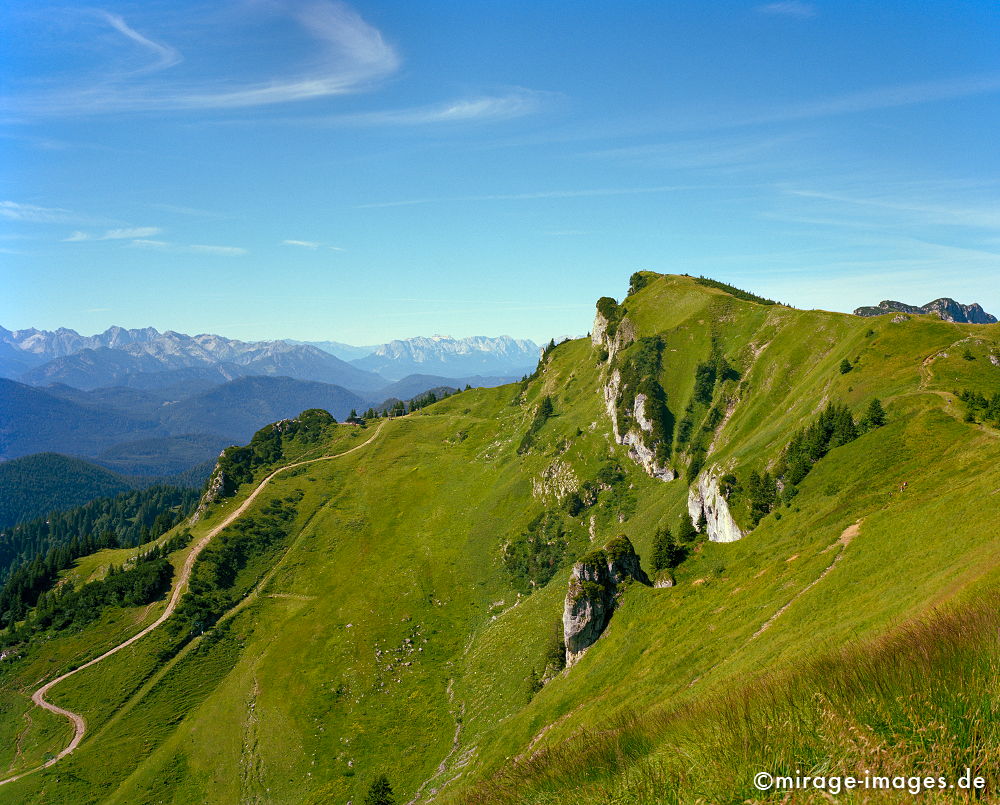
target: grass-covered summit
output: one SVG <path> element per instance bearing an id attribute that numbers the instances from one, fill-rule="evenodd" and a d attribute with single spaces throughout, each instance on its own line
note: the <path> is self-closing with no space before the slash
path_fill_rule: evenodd
<path id="1" fill-rule="evenodd" d="M 602 300 L 592 336 L 547 349 L 537 372 L 522 384 L 465 391 L 406 416 L 388 420 L 363 449 L 279 474 L 195 567 L 190 603 L 144 639 L 52 689 L 49 700 L 86 717 L 87 733 L 77 750 L 50 768 L 0 787 L 0 802 L 359 802 L 384 774 L 400 802 L 551 803 L 739 802 L 768 798 L 751 785 L 755 771 L 951 775 L 997 767 L 997 590 L 1000 432 L 956 395 L 993 398 L 1000 383 L 1000 328 L 916 317 L 901 321 L 795 309 L 688 277 L 643 272 L 626 298 Z M 69 743 L 70 723 L 30 704 L 31 690 L 156 619 L 160 604 L 112 609 L 82 629 L 24 643 L 0 664 L 0 761 L 11 773 L 31 767 Z M 560 670 L 562 613 L 573 562 L 626 535 L 651 578 L 670 574 L 674 586 L 624 585 L 604 633 L 569 670 Z M 372 436 L 376 423 L 360 428 L 321 422 L 309 434 L 260 439 L 275 448 L 234 475 L 241 483 L 190 527 L 193 545 L 279 465 L 345 450 Z M 706 539 L 723 519 L 744 536 L 730 543 Z M 669 571 L 652 565 L 654 542 L 672 547 Z"/>

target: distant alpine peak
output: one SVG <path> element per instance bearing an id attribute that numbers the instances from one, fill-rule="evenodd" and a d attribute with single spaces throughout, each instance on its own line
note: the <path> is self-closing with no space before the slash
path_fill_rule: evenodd
<path id="1" fill-rule="evenodd" d="M 423 336 L 391 341 L 378 347 L 372 354 L 380 357 L 408 355 L 419 361 L 438 358 L 443 355 L 466 355 L 476 353 L 510 356 L 522 355 L 537 355 L 538 346 L 534 342 L 524 339 L 515 339 L 508 335 L 492 337 L 486 336 L 474 336 L 458 339 L 444 335 L 437 334 L 429 337 Z"/>
<path id="2" fill-rule="evenodd" d="M 935 314 L 945 321 L 961 323 L 992 324 L 998 321 L 996 317 L 984 311 L 981 305 L 977 303 L 966 305 L 947 297 L 941 297 L 921 306 L 916 306 L 892 300 L 883 300 L 876 306 L 863 306 L 854 310 L 854 315 L 865 317 L 877 316 L 893 312 L 918 315 L 923 314 Z"/>

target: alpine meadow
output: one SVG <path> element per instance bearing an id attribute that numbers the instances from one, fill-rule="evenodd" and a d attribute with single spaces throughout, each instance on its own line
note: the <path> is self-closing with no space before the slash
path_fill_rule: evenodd
<path id="1" fill-rule="evenodd" d="M 498 804 L 764 801 L 753 774 L 874 775 L 957 779 L 968 770 L 992 784 L 1000 745 L 997 496 L 1000 492 L 1000 431 L 987 414 L 1000 386 L 1000 326 L 947 322 L 933 315 L 861 316 L 794 309 L 713 281 L 638 271 L 625 298 L 599 300 L 592 336 L 547 346 L 536 372 L 519 383 L 463 391 L 407 414 L 342 424 L 315 410 L 261 429 L 247 447 L 224 451 L 195 513 L 139 547 L 101 549 L 60 574 L 81 582 L 122 578 L 164 553 L 173 588 L 136 601 L 114 595 L 96 618 L 59 630 L 42 619 L 60 600 L 49 592 L 4 633 L 2 724 L 3 802 L 362 802 L 382 777 L 399 801 Z M 840 801 L 891 801 L 899 790 L 842 792 Z M 56 710 L 37 707 L 30 698 L 40 683 L 77 669 L 43 695 Z M 90 666 L 85 664 L 160 620 L 158 628 Z M 817 790 L 802 790 L 781 801 L 823 801 Z M 954 801 L 957 791 L 929 789 L 926 801 Z M 82 741 L 64 755 L 77 730 L 70 713 L 83 719 Z"/>
<path id="2" fill-rule="evenodd" d="M 439 0 L 5 0 L 0 14 L 0 805 L 983 805 L 1000 802 L 1000 4 L 995 0 L 853 3 L 813 0 L 462 2 Z"/>

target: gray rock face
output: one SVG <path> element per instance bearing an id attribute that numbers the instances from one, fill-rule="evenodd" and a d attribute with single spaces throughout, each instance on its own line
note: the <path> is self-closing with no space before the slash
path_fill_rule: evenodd
<path id="1" fill-rule="evenodd" d="M 676 475 L 670 467 L 661 466 L 656 462 L 654 450 L 645 444 L 642 432 L 649 433 L 654 429 L 645 412 L 646 395 L 637 393 L 634 404 L 633 417 L 642 433 L 634 428 L 623 434 L 619 431 L 616 408 L 621 389 L 621 375 L 618 369 L 613 368 L 603 388 L 605 408 L 611 420 L 615 442 L 628 448 L 628 456 L 651 476 L 667 482 L 675 479 Z M 630 325 L 626 326 L 627 317 L 620 323 L 614 339 L 609 340 L 606 335 L 607 321 L 598 310 L 592 333 L 592 340 L 595 345 L 604 347 L 608 350 L 610 362 L 618 349 L 634 340 L 634 332 Z M 624 330 L 626 340 L 622 345 L 621 338 Z"/>
<path id="2" fill-rule="evenodd" d="M 567 668 L 575 663 L 603 632 L 611 618 L 622 586 L 633 580 L 649 586 L 650 581 L 641 567 L 639 557 L 627 537 L 621 536 L 611 541 L 605 549 L 596 551 L 574 565 L 564 605 L 563 622 Z"/>
<path id="3" fill-rule="evenodd" d="M 225 489 L 228 484 L 228 479 L 217 463 L 211 475 L 206 489 L 191 519 L 192 524 L 198 522 L 210 505 L 218 501 L 223 495 Z"/>
<path id="4" fill-rule="evenodd" d="M 693 524 L 697 525 L 703 511 L 705 515 L 709 540 L 717 542 L 734 542 L 745 536 L 744 532 L 739 528 L 731 514 L 727 503 L 719 488 L 719 478 L 714 470 L 708 470 L 700 474 L 694 486 L 689 489 L 688 510 Z"/>
<path id="5" fill-rule="evenodd" d="M 629 447 L 628 456 L 643 468 L 650 476 L 666 482 L 672 481 L 677 476 L 671 468 L 662 466 L 657 463 L 654 450 L 645 444 L 642 435 L 633 429 L 622 436 L 620 443 Z M 645 409 L 647 399 L 646 395 L 639 393 L 635 397 L 633 416 L 640 429 L 647 433 L 652 433 L 653 425 L 646 416 Z"/>
<path id="6" fill-rule="evenodd" d="M 616 327 L 613 337 L 608 335 L 609 321 L 598 309 L 596 313 L 591 335 L 592 344 L 598 347 L 603 346 L 608 352 L 609 356 L 608 360 L 611 361 L 619 351 L 633 342 L 636 337 L 635 327 L 631 320 L 625 315 Z"/>
<path id="7" fill-rule="evenodd" d="M 965 323 L 988 324 L 997 322 L 997 318 L 990 314 L 986 313 L 978 303 L 967 305 L 961 304 L 950 298 L 940 298 L 921 306 L 915 306 L 892 300 L 882 300 L 878 306 L 866 306 L 855 309 L 854 315 L 865 317 L 877 316 L 893 312 L 911 314 L 936 314 L 943 320 L 952 322 Z"/>

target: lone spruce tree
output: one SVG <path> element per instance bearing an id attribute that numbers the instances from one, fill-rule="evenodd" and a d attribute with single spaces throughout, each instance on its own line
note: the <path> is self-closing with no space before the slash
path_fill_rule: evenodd
<path id="1" fill-rule="evenodd" d="M 389 782 L 385 775 L 379 775 L 371 784 L 365 799 L 365 805 L 396 805 L 396 800 Z"/>
<path id="2" fill-rule="evenodd" d="M 668 528 L 661 528 L 655 532 L 653 541 L 652 560 L 654 571 L 671 570 L 683 562 L 687 555 L 687 549 L 676 541 Z"/>
<path id="3" fill-rule="evenodd" d="M 881 427 L 886 424 L 887 418 L 886 413 L 878 398 L 873 398 L 870 403 L 860 423 L 861 429 L 866 432 Z"/>
<path id="4" fill-rule="evenodd" d="M 691 520 L 685 513 L 680 516 L 677 538 L 680 543 L 685 544 L 689 544 L 695 542 L 698 536 L 698 532 Z"/>

